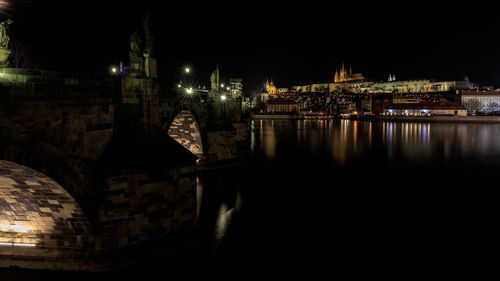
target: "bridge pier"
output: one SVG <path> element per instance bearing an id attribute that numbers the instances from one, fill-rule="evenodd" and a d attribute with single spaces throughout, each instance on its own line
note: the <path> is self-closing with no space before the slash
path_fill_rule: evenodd
<path id="1" fill-rule="evenodd" d="M 26 166 L 44 174 L 49 179 L 57 183 L 83 212 L 69 212 L 74 215 L 83 216 L 89 224 L 87 235 L 91 242 L 66 248 L 72 237 L 57 233 L 60 243 L 50 248 L 36 241 L 31 250 L 14 245 L 15 239 L 30 237 L 36 234 L 33 230 L 11 228 L 12 222 L 2 222 L 10 228 L 0 228 L 0 238 L 5 237 L 0 246 L 0 267 L 18 266 L 24 268 L 67 270 L 102 270 L 118 264 L 109 264 L 107 259 L 118 256 L 144 244 L 189 230 L 196 226 L 198 204 L 197 200 L 196 171 L 236 163 L 238 143 L 245 142 L 248 123 L 234 124 L 231 128 L 208 130 L 206 104 L 200 103 L 187 107 L 178 101 L 163 97 L 155 77 L 125 77 L 122 81 L 116 77 L 80 78 L 52 72 L 0 68 L 0 159 Z M 22 188 L 24 202 L 37 202 L 27 186 Z M 14 205 L 3 200 L 0 209 L 8 218 Z M 34 205 L 36 216 L 43 217 L 42 206 Z M 0 180 L 0 200 L 5 189 Z M 57 235 L 49 230 L 44 235 Z M 0 168 L 8 166 L 0 161 Z M 174 120 L 182 112 L 180 120 Z"/>

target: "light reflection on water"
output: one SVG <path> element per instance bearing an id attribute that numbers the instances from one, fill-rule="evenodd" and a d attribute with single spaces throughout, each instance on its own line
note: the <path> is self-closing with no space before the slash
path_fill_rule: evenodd
<path id="1" fill-rule="evenodd" d="M 222 203 L 219 207 L 218 214 L 215 224 L 215 239 L 219 242 L 223 240 L 227 232 L 233 218 L 237 212 L 241 209 L 242 205 L 242 199 L 241 194 L 238 190 L 233 206 L 233 207 L 229 208 L 226 202 Z"/>
<path id="2" fill-rule="evenodd" d="M 252 126 L 259 128 L 252 131 L 251 139 L 259 139 L 261 151 L 269 161 L 295 151 L 285 151 L 292 147 L 316 154 L 328 151 L 335 163 L 342 166 L 359 156 L 372 151 L 383 151 L 386 158 L 392 161 L 396 156 L 411 161 L 430 161 L 437 158 L 449 161 L 458 158 L 494 159 L 500 156 L 500 125 L 494 124 L 421 123 L 401 122 L 369 122 L 345 120 L 298 120 L 294 121 L 286 120 L 261 120 L 252 122 Z M 255 153 L 255 145 L 250 148 Z"/>

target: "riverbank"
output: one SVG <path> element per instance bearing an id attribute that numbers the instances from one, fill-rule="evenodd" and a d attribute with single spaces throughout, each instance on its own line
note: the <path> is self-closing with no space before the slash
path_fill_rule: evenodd
<path id="1" fill-rule="evenodd" d="M 314 115 L 294 114 L 253 114 L 252 116 L 251 114 L 251 119 L 267 119 L 272 120 L 281 119 L 285 120 L 312 119 L 332 119 L 335 117 L 332 115 Z"/>
<path id="2" fill-rule="evenodd" d="M 424 122 L 428 123 L 431 122 L 454 123 L 495 123 L 500 124 L 500 116 L 358 116 L 357 120 L 362 121 L 378 121 L 401 122 Z"/>
<path id="3" fill-rule="evenodd" d="M 297 114 L 252 114 L 251 117 L 251 119 L 288 119 L 298 119 L 301 117 Z"/>
<path id="4" fill-rule="evenodd" d="M 428 123 L 432 122 L 451 123 L 489 123 L 500 124 L 500 116 L 351 116 L 350 120 L 369 121 L 376 121 L 399 122 L 424 122 Z M 293 120 L 316 119 L 337 119 L 338 117 L 330 116 L 311 115 L 293 114 L 253 114 L 250 119 L 286 120 Z"/>

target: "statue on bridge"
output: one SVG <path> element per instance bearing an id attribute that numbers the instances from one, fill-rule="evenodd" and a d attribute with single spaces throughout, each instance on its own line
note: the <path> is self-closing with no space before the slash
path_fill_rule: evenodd
<path id="1" fill-rule="evenodd" d="M 131 37 L 130 42 L 130 50 L 129 55 L 131 66 L 131 71 L 137 73 L 142 73 L 143 67 L 142 68 L 143 62 L 143 41 L 141 37 L 137 31 L 134 31 Z"/>
<path id="2" fill-rule="evenodd" d="M 212 73 L 210 78 L 211 84 L 211 91 L 214 92 L 219 92 L 220 81 L 219 78 L 219 71 L 218 66 L 216 66 L 216 70 L 213 72 Z"/>
<path id="3" fill-rule="evenodd" d="M 2 67 L 8 66 L 8 61 L 11 51 L 9 48 L 9 44 L 10 38 L 8 35 L 8 27 L 14 22 L 10 19 L 1 22 L 0 25 L 0 66 L 4 66 Z"/>

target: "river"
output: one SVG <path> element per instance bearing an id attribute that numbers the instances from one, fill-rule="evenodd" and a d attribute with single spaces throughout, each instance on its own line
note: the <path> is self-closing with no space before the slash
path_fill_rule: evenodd
<path id="1" fill-rule="evenodd" d="M 475 254 L 483 233 L 487 233 L 496 222 L 493 217 L 498 199 L 498 180 L 496 176 L 500 166 L 500 125 L 490 124 L 371 122 L 344 120 L 253 120 L 251 124 L 248 151 L 241 166 L 200 175 L 199 242 L 168 255 L 160 255 L 148 260 L 111 273 L 94 275 L 78 274 L 82 279 L 115 277 L 125 279 L 132 276 L 147 279 L 152 278 L 166 280 L 174 276 L 190 277 L 199 276 L 220 279 L 305 277 L 309 279 L 350 274 L 354 277 L 361 273 L 392 272 L 403 269 L 416 271 L 432 268 L 443 269 L 444 264 L 452 260 L 470 257 L 471 253 Z M 32 277 L 34 273 L 11 272 L 14 280 Z M 75 278 L 73 273 L 42 273 L 51 277 Z"/>

